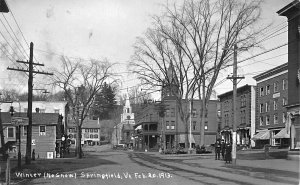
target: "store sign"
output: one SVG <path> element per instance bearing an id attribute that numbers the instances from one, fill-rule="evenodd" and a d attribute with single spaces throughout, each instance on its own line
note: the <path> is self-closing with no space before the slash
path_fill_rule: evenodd
<path id="1" fill-rule="evenodd" d="M 22 125 L 28 125 L 28 118 L 26 117 L 13 117 L 12 116 L 11 121 L 12 124 L 17 126 Z"/>
<path id="2" fill-rule="evenodd" d="M 275 93 L 274 95 L 273 93 L 273 98 L 277 98 L 280 97 L 280 93 Z"/>

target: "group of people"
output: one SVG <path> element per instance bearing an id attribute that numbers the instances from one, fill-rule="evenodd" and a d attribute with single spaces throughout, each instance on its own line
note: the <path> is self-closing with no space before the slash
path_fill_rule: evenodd
<path id="1" fill-rule="evenodd" d="M 220 140 L 220 139 L 216 141 L 215 146 L 215 160 L 221 160 L 221 154 L 222 156 L 222 160 L 226 161 L 224 162 L 227 163 L 231 163 L 232 159 L 231 157 L 232 145 L 229 143 L 225 143 L 224 140 Z"/>

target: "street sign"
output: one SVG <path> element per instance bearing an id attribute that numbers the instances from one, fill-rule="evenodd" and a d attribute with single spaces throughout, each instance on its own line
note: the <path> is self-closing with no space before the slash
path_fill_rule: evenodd
<path id="1" fill-rule="evenodd" d="M 11 123 L 14 125 L 18 126 L 19 125 L 28 125 L 28 118 L 26 117 L 12 117 L 11 119 Z"/>

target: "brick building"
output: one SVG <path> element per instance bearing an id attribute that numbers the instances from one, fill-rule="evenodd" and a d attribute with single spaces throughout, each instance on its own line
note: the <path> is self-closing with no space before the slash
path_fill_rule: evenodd
<path id="1" fill-rule="evenodd" d="M 255 90 L 255 86 L 245 85 L 237 89 L 237 102 L 239 102 L 237 108 L 234 112 L 237 113 L 237 117 L 238 123 L 236 123 L 237 127 L 237 146 L 249 148 L 248 147 L 252 146 L 252 147 L 256 144 L 249 139 L 254 135 L 255 131 L 255 97 L 256 93 Z M 222 139 L 227 143 L 232 141 L 233 116 L 233 91 L 230 91 L 225 93 L 218 96 L 221 106 L 221 121 L 220 134 Z"/>
<path id="2" fill-rule="evenodd" d="M 286 106 L 288 114 L 288 125 L 290 125 L 290 131 L 291 143 L 290 150 L 300 150 L 300 51 L 300 0 L 295 0 L 281 9 L 277 13 L 281 16 L 286 16 L 288 21 L 288 82 L 289 80 L 288 89 L 289 87 L 288 96 L 288 103 Z M 300 153 L 295 152 L 299 156 Z M 290 152 L 291 154 L 294 152 Z"/>
<path id="3" fill-rule="evenodd" d="M 136 122 L 135 126 L 136 131 L 135 140 L 136 146 L 140 149 L 149 149 L 158 150 L 163 145 L 168 149 L 180 146 L 187 148 L 190 146 L 185 146 L 186 138 L 188 138 L 188 143 L 191 143 L 193 147 L 200 144 L 200 122 L 201 100 L 193 100 L 193 105 L 190 109 L 190 101 L 182 99 L 181 101 L 182 105 L 181 106 L 186 108 L 189 112 L 191 109 L 191 116 L 188 121 L 188 130 L 186 130 L 186 126 L 180 117 L 178 108 L 179 106 L 178 100 L 176 99 L 175 95 L 178 90 L 176 79 L 170 67 L 168 71 L 167 78 L 163 84 L 161 97 L 164 111 L 164 116 L 158 114 L 162 108 L 160 103 L 151 103 L 142 108 L 142 110 L 136 117 Z M 216 140 L 219 121 L 218 117 L 219 101 L 215 100 L 209 100 L 208 107 L 207 118 L 205 122 L 205 130 L 204 134 L 205 139 L 204 144 L 209 145 L 214 144 Z M 190 133 L 190 126 L 191 124 L 191 136 Z"/>
<path id="4" fill-rule="evenodd" d="M 285 107 L 288 101 L 288 64 L 286 63 L 253 77 L 257 81 L 256 100 L 256 130 L 258 133 L 251 139 L 255 140 L 257 145 L 262 147 L 263 145 L 268 144 L 275 146 L 288 146 L 289 142 L 289 136 L 288 134 L 289 128 L 287 128 L 287 111 Z"/>

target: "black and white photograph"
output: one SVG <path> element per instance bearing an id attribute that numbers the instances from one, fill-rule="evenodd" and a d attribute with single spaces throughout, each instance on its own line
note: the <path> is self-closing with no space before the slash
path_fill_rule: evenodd
<path id="1" fill-rule="evenodd" d="M 192 185 L 300 185 L 300 0 L 16 0 L 0 0 L 0 185 Z"/>

